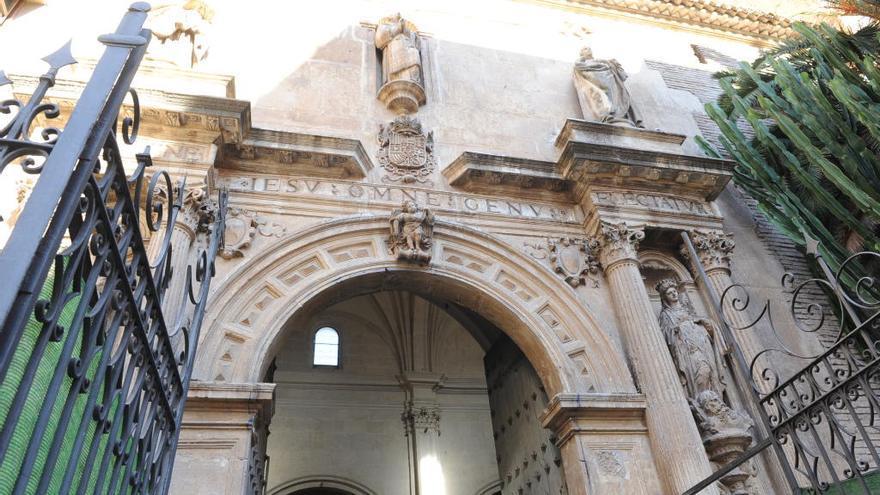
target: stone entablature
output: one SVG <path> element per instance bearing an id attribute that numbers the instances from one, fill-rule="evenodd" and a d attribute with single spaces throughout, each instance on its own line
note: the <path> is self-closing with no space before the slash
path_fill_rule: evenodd
<path id="1" fill-rule="evenodd" d="M 473 152 L 464 152 L 442 171 L 452 187 L 460 187 L 466 191 L 493 194 L 514 194 L 521 197 L 538 198 L 558 197 L 560 192 L 569 190 L 569 183 L 557 171 L 555 162 L 535 160 Z"/>
<path id="2" fill-rule="evenodd" d="M 578 213 L 572 204 L 556 204 L 512 197 L 506 199 L 419 187 L 339 180 L 294 178 L 283 176 L 233 175 L 223 172 L 217 179 L 217 186 L 227 186 L 230 191 L 241 193 L 270 194 L 277 199 L 286 196 L 298 199 L 326 199 L 335 202 L 348 202 L 361 207 L 366 206 L 387 209 L 388 205 L 399 206 L 403 200 L 411 200 L 426 207 L 458 214 L 482 214 L 520 219 L 539 220 L 547 222 L 578 222 Z"/>
<path id="3" fill-rule="evenodd" d="M 374 166 L 359 140 L 257 129 L 252 129 L 241 142 L 225 144 L 221 149 L 221 155 L 217 161 L 217 167 L 268 174 L 279 174 L 325 178 L 364 178 Z"/>

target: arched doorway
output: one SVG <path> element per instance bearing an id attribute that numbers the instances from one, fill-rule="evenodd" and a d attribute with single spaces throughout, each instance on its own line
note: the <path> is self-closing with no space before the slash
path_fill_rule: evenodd
<path id="1" fill-rule="evenodd" d="M 389 290 L 409 292 L 451 313 L 465 312 L 483 319 L 504 334 L 522 351 L 549 399 L 553 428 L 560 429 L 578 425 L 567 419 L 597 413 L 587 426 L 566 430 L 563 438 L 557 438 L 563 463 L 575 467 L 565 472 L 570 484 L 579 491 L 593 485 L 626 483 L 616 478 L 592 479 L 584 458 L 590 448 L 583 435 L 590 431 L 602 452 L 613 449 L 620 461 L 654 470 L 641 417 L 643 399 L 638 396 L 618 345 L 612 342 L 583 299 L 551 271 L 501 239 L 459 224 L 438 220 L 435 225 L 433 256 L 429 265 L 402 263 L 387 250 L 387 218 L 360 216 L 322 222 L 306 228 L 255 254 L 223 279 L 206 320 L 209 325 L 200 344 L 196 378 L 211 383 L 261 383 L 292 329 L 302 324 L 302 318 L 351 298 Z M 632 424 L 622 437 L 618 426 L 609 429 L 602 425 L 614 420 L 617 407 L 624 421 Z M 596 409 L 585 408 L 588 404 L 597 404 Z M 480 334 L 470 333 L 479 342 Z"/>
<path id="2" fill-rule="evenodd" d="M 530 490 L 535 493 L 566 493 L 562 459 L 551 432 L 543 427 L 542 416 L 549 399 L 537 374 L 523 354 L 503 332 L 477 314 L 452 302 L 430 301 L 405 289 L 360 293 L 353 291 L 351 297 L 308 312 L 298 312 L 285 326 L 285 340 L 274 357 L 273 373 L 264 380 L 276 383 L 276 406 L 266 454 L 272 459 L 267 486 L 284 485 L 290 477 L 329 472 L 388 494 L 422 493 L 426 495 L 495 494 L 506 484 L 508 493 Z M 400 287 L 409 285 L 397 278 L 386 285 Z M 330 333 L 332 345 L 320 336 Z"/>

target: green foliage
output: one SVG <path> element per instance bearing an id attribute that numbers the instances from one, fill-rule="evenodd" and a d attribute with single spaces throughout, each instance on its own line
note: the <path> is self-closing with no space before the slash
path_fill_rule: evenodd
<path id="1" fill-rule="evenodd" d="M 820 241 L 820 252 L 835 270 L 852 252 L 864 249 L 880 251 L 880 128 L 880 67 L 876 56 L 880 51 L 880 24 L 871 24 L 854 33 L 839 31 L 827 25 L 812 27 L 794 24 L 799 36 L 766 53 L 752 64 L 741 64 L 739 69 L 717 75 L 724 93 L 718 102 L 706 105 L 707 113 L 721 129 L 720 143 L 738 163 L 734 172 L 734 181 L 758 202 L 758 209 L 784 233 L 800 245 L 805 245 L 804 233 Z M 717 154 L 706 142 L 700 141 L 708 153 Z"/>

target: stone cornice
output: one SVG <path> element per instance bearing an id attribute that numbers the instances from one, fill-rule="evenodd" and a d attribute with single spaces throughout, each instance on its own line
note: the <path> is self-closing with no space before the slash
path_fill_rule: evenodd
<path id="1" fill-rule="evenodd" d="M 548 192 L 556 193 L 569 189 L 569 184 L 557 171 L 557 163 L 473 152 L 464 152 L 443 170 L 442 174 L 448 179 L 450 185 L 460 187 L 469 192 L 498 192 L 516 189 L 527 196 L 541 197 Z"/>
<path id="2" fill-rule="evenodd" d="M 583 192 L 589 186 L 627 187 L 641 190 L 678 194 L 711 202 L 718 196 L 732 177 L 735 162 L 727 160 L 684 154 L 681 150 L 682 136 L 654 131 L 635 129 L 623 129 L 617 126 L 579 121 L 569 119 L 557 139 L 557 145 L 561 150 L 558 166 L 559 173 L 565 178 L 574 182 L 575 190 Z"/>
<path id="3" fill-rule="evenodd" d="M 272 383 L 240 383 L 212 382 L 193 380 L 190 384 L 187 397 L 187 411 L 205 411 L 244 412 L 261 414 L 265 418 L 271 418 L 274 413 L 274 398 L 276 385 Z"/>
<path id="4" fill-rule="evenodd" d="M 251 130 L 251 105 L 246 101 L 219 97 L 191 95 L 153 89 L 136 88 L 140 100 L 142 125 L 151 128 L 153 137 L 175 137 L 177 128 L 191 131 L 188 141 L 210 143 L 216 141 L 219 135 L 221 142 L 237 142 Z M 58 79 L 45 100 L 56 103 L 63 109 L 71 109 L 79 98 L 85 86 L 85 82 L 76 80 Z M 39 82 L 39 77 L 24 75 L 9 75 L 13 82 L 14 94 L 21 98 L 29 97 Z M 70 112 L 62 111 L 61 117 L 52 121 L 61 124 L 65 124 Z M 126 98 L 124 105 L 127 111 L 131 109 L 130 98 Z"/>
<path id="5" fill-rule="evenodd" d="M 645 395 L 635 393 L 587 394 L 579 394 L 561 393 L 552 398 L 541 418 L 542 426 L 556 432 L 558 438 L 557 445 L 562 445 L 576 435 L 581 434 L 618 432 L 619 433 L 633 433 L 646 431 L 644 420 L 646 405 Z"/>
<path id="6" fill-rule="evenodd" d="M 614 14 L 639 17 L 651 22 L 681 27 L 712 31 L 767 42 L 792 36 L 794 32 L 791 27 L 792 21 L 771 13 L 755 11 L 716 3 L 709 0 L 529 0 L 535 3 L 567 8 L 598 10 Z"/>
<path id="7" fill-rule="evenodd" d="M 261 129 L 252 129 L 240 143 L 227 143 L 221 147 L 221 156 L 217 158 L 218 168 L 227 168 L 260 173 L 329 178 L 364 178 L 373 167 L 373 163 L 359 140 Z"/>

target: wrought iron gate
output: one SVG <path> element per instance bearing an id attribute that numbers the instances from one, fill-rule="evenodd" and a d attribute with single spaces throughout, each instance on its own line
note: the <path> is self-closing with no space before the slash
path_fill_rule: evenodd
<path id="1" fill-rule="evenodd" d="M 749 332 L 764 324 L 777 338 L 777 345 L 762 350 L 749 362 L 738 347 L 734 346 L 731 367 L 737 387 L 743 400 L 753 402 L 756 417 L 755 445 L 737 459 L 687 491 L 685 495 L 696 494 L 766 449 L 771 449 L 791 493 L 871 494 L 880 491 L 880 478 L 871 478 L 880 466 L 877 444 L 880 438 L 880 299 L 877 295 L 880 281 L 867 267 L 877 267 L 880 253 L 862 252 L 849 257 L 836 272 L 832 272 L 818 253 L 816 242 L 808 240 L 808 255 L 813 255 L 824 276 L 797 283 L 787 273 L 782 284 L 790 290 L 790 314 L 799 330 L 810 333 L 818 331 L 834 315 L 839 316 L 838 338 L 829 346 L 811 354 L 787 346 L 773 325 L 772 307 L 768 301 L 747 324 L 733 328 L 724 313 L 749 311 L 750 296 L 744 286 L 734 285 L 725 289 L 720 299 L 712 301 L 727 342 L 737 342 L 733 332 Z M 802 299 L 813 288 L 821 288 L 837 302 L 836 312 Z M 692 259 L 698 260 L 689 236 L 684 232 L 683 239 Z M 786 374 L 780 356 L 798 364 Z M 705 287 L 709 287 L 705 271 L 698 265 L 699 275 Z"/>
<path id="2" fill-rule="evenodd" d="M 42 101 L 61 67 L 75 63 L 67 47 L 44 59 L 50 66 L 27 103 L 11 100 L 0 102 L 0 113 L 10 115 L 9 123 L 0 125 L 0 175 L 16 166 L 38 178 L 0 256 L 0 493 L 165 493 L 168 489 L 186 396 L 217 249 L 222 242 L 226 197 L 222 190 L 211 206 L 213 215 L 203 225 L 203 243 L 184 273 L 172 273 L 172 257 L 189 255 L 172 252 L 170 241 L 186 184 L 174 185 L 166 172 L 150 172 L 149 148 L 137 156 L 135 171 L 127 177 L 117 140 L 132 145 L 139 128 L 139 101 L 130 85 L 150 40 L 150 32 L 142 28 L 150 5 L 141 2 L 131 5 L 115 32 L 98 38 L 107 47 L 63 130 L 49 126 L 36 133 L 31 127 L 37 119 L 50 122 L 60 114 L 58 105 Z M 189 314 L 167 321 L 163 301 L 172 276 L 185 279 L 187 299 L 171 304 Z M 154 232 L 152 243 L 162 243 L 150 260 L 143 240 L 142 223 Z M 134 114 L 119 120 L 120 110 L 130 93 Z M 0 71 L 0 87 L 11 81 Z"/>

